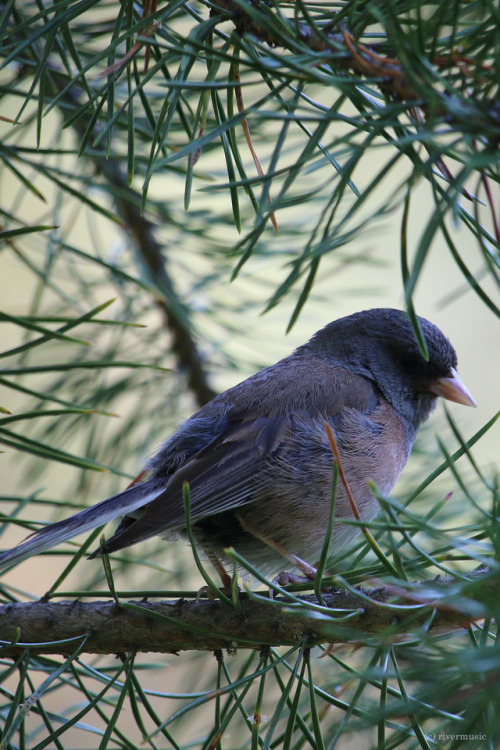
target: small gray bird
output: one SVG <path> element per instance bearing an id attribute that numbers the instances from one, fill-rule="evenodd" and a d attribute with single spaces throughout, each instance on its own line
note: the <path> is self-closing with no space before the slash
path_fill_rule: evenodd
<path id="1" fill-rule="evenodd" d="M 0 566 L 12 565 L 86 531 L 123 516 L 113 536 L 105 544 L 110 553 L 155 536 L 172 539 L 185 533 L 186 523 L 182 487 L 188 481 L 191 495 L 191 518 L 195 541 L 227 584 L 224 549 L 231 546 L 265 574 L 296 567 L 311 577 L 323 544 L 331 507 L 333 455 L 324 423 L 333 431 L 347 480 L 363 521 L 370 522 L 379 508 L 367 482 L 371 479 L 383 494 L 390 492 L 405 465 L 420 425 L 427 419 L 439 396 L 469 406 L 477 405 L 456 372 L 457 356 L 451 344 L 438 328 L 423 318 L 418 319 L 429 351 L 429 360 L 423 358 L 407 315 L 395 309 L 371 309 L 331 322 L 292 354 L 219 395 L 188 419 L 159 449 L 139 476 L 146 479 L 78 514 L 38 530 L 16 547 L 0 554 Z M 335 524 L 330 549 L 341 549 L 357 532 L 355 525 Z M 351 519 L 353 512 L 344 487 L 339 481 L 336 508 L 337 517 Z"/>

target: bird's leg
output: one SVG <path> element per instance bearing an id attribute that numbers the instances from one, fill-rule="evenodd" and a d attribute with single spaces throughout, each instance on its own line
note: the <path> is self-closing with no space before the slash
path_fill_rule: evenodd
<path id="1" fill-rule="evenodd" d="M 210 549 L 204 547 L 204 552 L 208 559 L 211 564 L 218 574 L 221 579 L 222 585 L 224 590 L 230 590 L 232 578 L 225 569 L 223 564 L 214 552 Z"/>
<path id="2" fill-rule="evenodd" d="M 222 563 L 213 550 L 203 545 L 203 552 L 221 579 L 222 585 L 221 590 L 225 595 L 230 594 L 232 579 L 225 569 Z M 214 593 L 208 585 L 204 585 L 198 590 L 196 599 L 199 600 L 202 596 L 207 595 L 210 600 L 215 599 Z"/>
<path id="3" fill-rule="evenodd" d="M 307 580 L 314 580 L 317 570 L 309 564 L 296 555 L 290 552 L 281 544 L 275 540 L 261 533 L 238 516 L 238 520 L 243 529 L 254 536 L 265 544 L 288 560 L 297 568 L 301 571 Z M 289 583 L 303 583 L 304 579 L 292 573 L 282 572 L 273 580 L 280 585 L 285 585 Z"/>

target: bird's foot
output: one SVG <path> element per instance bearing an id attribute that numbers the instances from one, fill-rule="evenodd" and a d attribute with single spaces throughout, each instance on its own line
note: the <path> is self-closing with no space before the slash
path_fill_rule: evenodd
<path id="1" fill-rule="evenodd" d="M 292 554 L 289 559 L 293 561 L 296 567 L 300 570 L 303 575 L 299 575 L 295 573 L 284 571 L 280 573 L 273 579 L 273 583 L 281 586 L 285 586 L 291 584 L 300 584 L 307 583 L 314 580 L 317 573 L 317 569 L 310 565 L 300 558 Z"/>
<path id="2" fill-rule="evenodd" d="M 209 585 L 204 585 L 197 591 L 196 598 L 197 603 L 201 598 L 207 598 L 211 601 L 216 601 L 217 595 L 213 589 Z M 231 585 L 224 585 L 218 588 L 222 595 L 231 598 L 232 593 L 232 589 Z M 240 588 L 238 585 L 238 591 Z"/>
<path id="3" fill-rule="evenodd" d="M 285 571 L 281 571 L 273 580 L 272 583 L 281 586 L 285 586 L 291 584 L 301 584 L 309 582 L 314 578 L 314 576 L 310 577 L 306 575 L 303 576 Z"/>

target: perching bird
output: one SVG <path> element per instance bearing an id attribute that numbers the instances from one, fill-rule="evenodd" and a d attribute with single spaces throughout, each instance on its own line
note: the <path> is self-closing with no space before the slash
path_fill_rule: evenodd
<path id="1" fill-rule="evenodd" d="M 371 309 L 331 322 L 292 354 L 219 395 L 188 419 L 158 450 L 140 475 L 148 478 L 78 514 L 38 530 L 16 547 L 0 554 L 0 567 L 16 563 L 88 530 L 123 516 L 123 520 L 105 546 L 110 553 L 155 536 L 171 539 L 185 533 L 186 523 L 182 487 L 188 481 L 191 495 L 191 519 L 194 539 L 227 584 L 228 576 L 223 567 L 225 548 L 232 547 L 265 574 L 296 567 L 310 575 L 321 551 L 331 509 L 333 455 L 324 424 L 328 422 L 335 437 L 345 474 L 362 520 L 369 523 L 379 508 L 367 482 L 371 479 L 382 493 L 390 492 L 405 465 L 420 425 L 427 419 L 439 396 L 469 406 L 477 405 L 456 372 L 457 358 L 453 347 L 438 328 L 423 318 L 419 319 L 429 353 L 428 361 L 423 357 L 406 313 L 393 309 Z M 337 523 L 334 527 L 330 550 L 340 550 L 357 532 L 355 525 Z M 339 481 L 335 516 L 352 520 L 352 510 L 344 486 Z"/>

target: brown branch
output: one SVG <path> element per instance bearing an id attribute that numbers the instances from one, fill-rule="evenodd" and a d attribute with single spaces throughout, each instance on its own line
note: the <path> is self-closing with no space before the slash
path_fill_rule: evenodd
<path id="1" fill-rule="evenodd" d="M 114 196 L 118 212 L 125 222 L 135 241 L 136 250 L 151 279 L 160 292 L 154 301 L 164 316 L 165 324 L 172 337 L 172 350 L 177 359 L 180 369 L 186 373 L 187 384 L 200 407 L 212 399 L 216 394 L 208 384 L 202 358 L 187 322 L 188 310 L 179 310 L 182 306 L 175 290 L 175 285 L 167 270 L 162 247 L 155 237 L 155 227 L 140 211 L 140 196 L 129 185 L 123 169 L 114 161 L 94 156 L 86 156 L 99 162 L 99 167 L 107 182 L 115 189 Z"/>
<path id="2" fill-rule="evenodd" d="M 375 79 L 375 85 L 389 98 L 409 103 L 413 107 L 416 101 L 425 113 L 428 104 L 423 98 L 423 92 L 415 87 L 417 76 L 408 77 L 400 59 L 379 54 L 377 44 L 373 47 L 357 41 L 343 23 L 335 24 L 335 13 L 331 23 L 317 28 L 303 21 L 297 23 L 295 19 L 289 21 L 288 42 L 284 41 L 284 34 L 272 32 L 273 24 L 265 22 L 273 19 L 273 11 L 265 0 L 248 0 L 248 10 L 234 0 L 215 0 L 210 11 L 214 15 L 218 13 L 225 17 L 229 16 L 239 34 L 249 33 L 273 47 L 285 47 L 294 53 L 297 41 L 314 52 L 327 54 L 326 61 L 334 68 L 350 71 L 358 76 Z M 485 99 L 478 103 L 469 99 L 461 101 L 461 108 L 456 108 L 456 97 L 448 92 L 433 91 L 434 102 L 432 108 L 433 116 L 442 117 L 449 122 L 465 124 L 470 128 L 470 119 L 476 121 L 489 132 L 490 137 L 498 138 L 497 130 L 500 126 L 500 106 L 495 99 Z M 447 69 L 454 66 L 473 80 L 477 80 L 477 70 L 490 68 L 483 62 L 476 63 L 469 57 L 464 57 L 453 49 L 448 56 L 438 55 L 430 62 L 438 68 Z M 287 23 L 282 16 L 280 22 Z M 425 88 L 430 87 L 426 80 Z"/>
<path id="3" fill-rule="evenodd" d="M 179 368 L 186 374 L 187 384 L 200 407 L 212 399 L 217 393 L 209 386 L 202 356 L 198 348 L 189 324 L 189 311 L 181 302 L 173 280 L 168 272 L 163 248 L 154 235 L 156 226 L 141 213 L 141 195 L 129 186 L 126 172 L 116 158 L 107 158 L 105 148 L 96 145 L 90 153 L 85 152 L 85 158 L 90 161 L 111 187 L 118 214 L 122 217 L 126 228 L 133 239 L 137 256 L 151 281 L 158 290 L 158 294 L 154 297 L 154 301 L 164 317 L 165 325 L 172 338 L 171 348 L 177 360 Z M 74 107 L 79 105 L 80 90 L 78 86 L 73 86 L 65 92 L 60 101 L 61 116 L 67 119 L 74 111 Z M 89 124 L 88 117 L 83 116 L 72 121 L 71 125 L 80 139 L 85 135 Z M 69 79 L 57 69 L 51 68 L 52 79 L 59 91 L 63 90 Z M 90 141 L 97 141 L 101 126 L 96 122 Z"/>
<path id="4" fill-rule="evenodd" d="M 396 640 L 406 633 L 429 629 L 450 630 L 467 626 L 473 620 L 486 616 L 486 609 L 479 601 L 494 594 L 498 583 L 495 577 L 484 573 L 471 576 L 481 578 L 481 587 L 477 587 L 477 580 L 466 584 L 467 597 L 461 592 L 457 599 L 457 582 L 452 579 L 437 579 L 429 583 L 414 583 L 410 593 L 391 586 L 357 592 L 343 590 L 325 592 L 322 599 L 329 608 L 357 612 L 351 619 L 341 619 L 338 610 L 331 615 L 317 614 L 309 605 L 317 604 L 314 595 L 301 597 L 301 607 L 292 609 L 284 598 L 273 601 L 253 600 L 244 595 L 240 596 L 241 612 L 237 611 L 218 601 L 186 600 L 155 602 L 130 602 L 119 606 L 113 601 L 83 602 L 79 601 L 19 603 L 0 605 L 0 657 L 16 657 L 27 647 L 34 653 L 72 654 L 86 635 L 85 652 L 109 654 L 133 651 L 168 653 L 176 653 L 182 650 L 205 650 L 251 648 L 294 645 L 306 638 L 310 646 L 322 643 L 348 643 L 357 644 L 373 642 L 374 637 Z M 56 643 L 65 639 L 74 639 L 69 642 Z M 422 606 L 410 607 L 416 602 Z"/>

